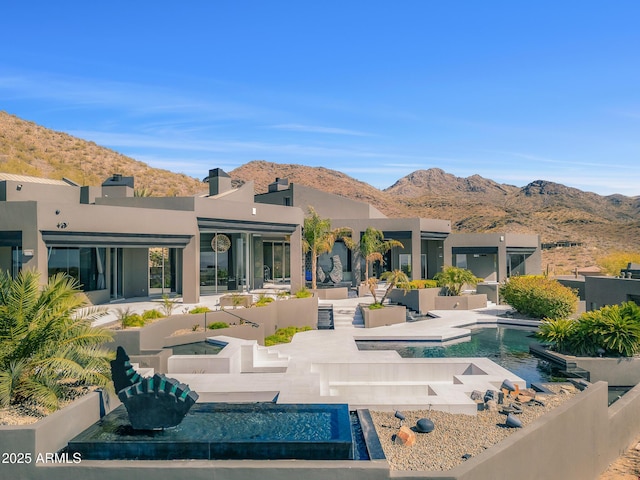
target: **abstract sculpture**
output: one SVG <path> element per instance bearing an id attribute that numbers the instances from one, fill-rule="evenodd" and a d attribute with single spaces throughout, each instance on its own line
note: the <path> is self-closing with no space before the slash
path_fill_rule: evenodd
<path id="1" fill-rule="evenodd" d="M 198 394 L 190 390 L 188 386 L 161 374 L 156 374 L 150 378 L 144 378 L 139 375 L 132 366 L 128 356 L 122 347 L 118 347 L 115 361 L 111 361 L 111 369 L 113 382 L 119 398 L 127 410 L 132 427 L 137 430 L 150 430 L 170 428 L 178 425 L 198 398 Z"/>

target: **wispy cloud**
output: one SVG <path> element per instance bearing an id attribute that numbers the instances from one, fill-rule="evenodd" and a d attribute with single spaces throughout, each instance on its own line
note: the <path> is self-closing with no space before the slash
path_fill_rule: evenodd
<path id="1" fill-rule="evenodd" d="M 316 126 L 296 124 L 279 124 L 268 126 L 267 128 L 290 131 L 326 134 L 344 135 L 355 136 L 372 136 L 365 132 L 339 128 L 331 127 Z"/>
<path id="2" fill-rule="evenodd" d="M 156 85 L 127 82 L 107 81 L 84 77 L 55 75 L 38 72 L 22 72 L 0 76 L 0 97 L 9 100 L 17 98 L 42 100 L 57 103 L 67 109 L 88 108 L 118 109 L 123 115 L 136 116 L 152 116 L 157 117 L 164 114 L 204 117 L 211 119 L 228 118 L 258 118 L 274 112 L 270 109 L 265 107 L 209 97 L 193 96 L 175 91 L 170 88 Z"/>

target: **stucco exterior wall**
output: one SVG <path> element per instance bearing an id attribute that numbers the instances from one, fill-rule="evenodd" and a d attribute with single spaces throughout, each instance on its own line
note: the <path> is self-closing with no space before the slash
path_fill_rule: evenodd
<path id="1" fill-rule="evenodd" d="M 623 279 L 611 277 L 592 277 L 585 277 L 585 288 L 586 310 L 595 310 L 607 305 L 613 305 L 623 303 L 630 300 L 631 297 L 640 298 L 640 279 Z"/>

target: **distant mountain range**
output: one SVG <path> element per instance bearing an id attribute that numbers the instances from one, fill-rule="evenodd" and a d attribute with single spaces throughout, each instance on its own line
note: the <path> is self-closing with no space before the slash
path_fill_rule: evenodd
<path id="1" fill-rule="evenodd" d="M 491 232 L 540 233 L 543 242 L 571 241 L 583 244 L 580 248 L 546 251 L 544 262 L 556 267 L 561 272 L 593 264 L 596 257 L 612 250 L 640 250 L 640 198 L 620 195 L 603 196 L 543 180 L 536 180 L 523 187 L 503 184 L 475 175 L 465 178 L 457 177 L 438 168 L 419 170 L 399 179 L 389 188 L 381 190 L 335 170 L 291 164 L 279 164 L 263 161 L 252 161 L 228 173 L 238 182 L 254 180 L 257 193 L 265 192 L 276 177 L 286 177 L 290 181 L 372 204 L 388 216 L 437 218 L 451 220 L 453 230 L 463 232 Z M 99 184 L 114 172 L 136 176 L 136 187 L 145 189 L 153 195 L 191 195 L 209 190 L 201 181 L 183 174 L 152 168 L 145 164 L 93 143 L 42 127 L 0 111 L 0 172 L 14 173 L 60 179 L 66 177 L 80 184 Z"/>

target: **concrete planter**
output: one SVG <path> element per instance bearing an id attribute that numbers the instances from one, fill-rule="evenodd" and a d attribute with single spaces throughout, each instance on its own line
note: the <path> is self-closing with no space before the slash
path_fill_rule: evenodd
<path id="1" fill-rule="evenodd" d="M 472 310 L 487 307 L 487 298 L 486 294 L 476 294 L 474 295 L 448 296 L 439 296 L 435 298 L 435 310 Z"/>
<path id="2" fill-rule="evenodd" d="M 401 323 L 405 323 L 406 319 L 406 306 L 390 305 L 386 305 L 382 308 L 373 310 L 369 309 L 368 305 L 361 305 L 360 307 L 364 320 L 365 328 L 371 328 Z"/>
<path id="3" fill-rule="evenodd" d="M 333 287 L 331 288 L 325 288 L 311 289 L 311 290 L 317 298 L 324 300 L 329 300 L 348 299 L 348 287 Z"/>
<path id="4" fill-rule="evenodd" d="M 357 287 L 358 298 L 359 297 L 364 297 L 370 295 L 371 295 L 370 289 L 369 288 L 366 284 L 362 283 Z"/>
<path id="5" fill-rule="evenodd" d="M 424 315 L 430 311 L 436 309 L 436 299 L 439 295 L 441 291 L 440 287 L 432 288 L 409 290 L 405 290 L 394 288 L 390 293 L 389 298 L 391 302 L 406 306 L 407 307 Z"/>
<path id="6" fill-rule="evenodd" d="M 479 294 L 455 296 L 444 296 L 440 295 L 442 288 L 434 288 L 420 289 L 403 291 L 402 289 L 394 288 L 390 293 L 389 297 L 390 301 L 407 307 L 424 315 L 433 310 L 470 310 L 487 307 L 487 294 Z"/>
<path id="7" fill-rule="evenodd" d="M 239 306 L 247 308 L 251 307 L 253 303 L 253 295 L 223 295 L 220 299 L 220 307 L 234 307 Z"/>

